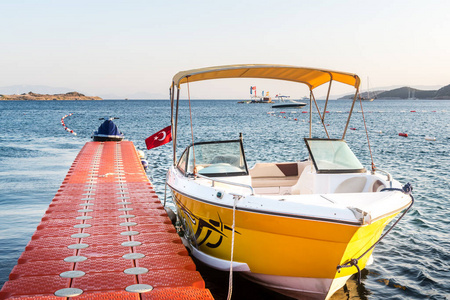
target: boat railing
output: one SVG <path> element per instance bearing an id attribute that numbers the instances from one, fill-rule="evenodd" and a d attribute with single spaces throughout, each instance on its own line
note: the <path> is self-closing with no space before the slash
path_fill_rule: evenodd
<path id="1" fill-rule="evenodd" d="M 215 186 L 215 182 L 218 182 L 230 185 L 232 185 L 247 188 L 251 190 L 251 195 L 254 195 L 255 193 L 253 187 L 250 185 L 239 183 L 229 181 L 220 179 L 216 179 L 202 175 L 197 173 L 195 176 L 208 180 L 212 181 L 212 185 L 210 186 L 214 187 Z"/>
<path id="2" fill-rule="evenodd" d="M 378 168 L 377 167 L 376 172 L 377 172 L 381 173 L 387 176 L 387 182 L 388 180 L 391 184 L 392 186 L 392 177 L 390 173 L 386 171 L 382 170 Z"/>

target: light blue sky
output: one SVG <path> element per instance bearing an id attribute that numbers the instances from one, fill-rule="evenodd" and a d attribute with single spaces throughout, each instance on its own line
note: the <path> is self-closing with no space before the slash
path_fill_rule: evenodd
<path id="1" fill-rule="evenodd" d="M 0 5 L 1 16 L 0 35 L 0 87 L 20 84 L 65 87 L 92 95 L 127 97 L 139 92 L 144 92 L 158 98 L 166 98 L 172 76 L 178 71 L 206 66 L 243 63 L 271 63 L 323 68 L 356 73 L 363 79 L 362 88 L 366 89 L 366 81 L 369 76 L 371 89 L 397 85 L 420 86 L 442 86 L 450 84 L 450 0 L 330 1 L 290 1 L 286 0 L 266 1 L 212 1 L 130 1 L 1 0 Z M 247 98 L 249 85 L 257 85 L 259 90 L 289 94 L 295 98 L 306 95 L 307 90 L 300 90 L 291 84 L 262 80 L 220 81 L 192 85 L 192 97 L 197 98 Z M 336 93 L 345 92 L 339 88 Z"/>

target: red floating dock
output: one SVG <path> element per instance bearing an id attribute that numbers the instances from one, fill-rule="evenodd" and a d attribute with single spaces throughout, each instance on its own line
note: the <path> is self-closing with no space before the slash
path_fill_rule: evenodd
<path id="1" fill-rule="evenodd" d="M 196 267 L 179 238 L 144 171 L 132 141 L 121 142 L 88 142 L 79 153 L 37 229 L 0 292 L 0 299 L 58 299 L 74 297 L 83 299 L 213 299 Z"/>

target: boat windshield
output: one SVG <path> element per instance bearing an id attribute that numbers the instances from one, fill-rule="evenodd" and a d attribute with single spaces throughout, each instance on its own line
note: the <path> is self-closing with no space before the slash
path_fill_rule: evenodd
<path id="1" fill-rule="evenodd" d="M 183 154 L 178 163 L 178 168 L 186 174 L 193 174 L 195 169 L 198 174 L 212 177 L 225 176 L 235 176 L 248 175 L 248 171 L 242 144 L 240 140 L 236 140 L 232 141 L 225 141 L 209 142 L 195 143 L 194 146 L 189 146 Z"/>
<path id="2" fill-rule="evenodd" d="M 305 138 L 308 150 L 318 173 L 358 173 L 365 172 L 365 169 L 344 140 L 330 139 L 313 139 Z"/>

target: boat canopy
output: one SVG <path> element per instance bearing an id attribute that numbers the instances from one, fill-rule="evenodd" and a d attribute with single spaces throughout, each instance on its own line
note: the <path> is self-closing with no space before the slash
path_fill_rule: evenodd
<path id="1" fill-rule="evenodd" d="M 201 68 L 178 72 L 173 78 L 170 89 L 171 111 L 172 136 L 173 146 L 173 155 L 174 165 L 176 162 L 176 148 L 179 106 L 180 88 L 180 84 L 213 79 L 244 78 L 259 78 L 281 80 L 305 84 L 310 88 L 309 123 L 309 137 L 312 138 L 312 112 L 314 103 L 325 132 L 328 138 L 330 137 L 324 122 L 327 106 L 329 99 L 331 87 L 333 81 L 339 82 L 354 87 L 356 90 L 344 130 L 341 139 L 345 138 L 346 133 L 359 89 L 360 83 L 360 78 L 355 74 L 328 70 L 285 65 L 259 64 L 239 64 Z M 321 112 L 314 96 L 313 90 L 326 83 L 329 83 L 328 91 L 323 111 Z"/>
<path id="2" fill-rule="evenodd" d="M 182 83 L 192 82 L 213 79 L 236 78 L 258 78 L 275 79 L 296 82 L 306 84 L 312 90 L 325 83 L 332 81 L 340 82 L 358 88 L 360 84 L 360 78 L 355 74 L 319 69 L 282 65 L 248 64 L 231 65 L 211 67 L 182 71 L 176 74 L 173 78 L 173 83 L 178 89 Z"/>

